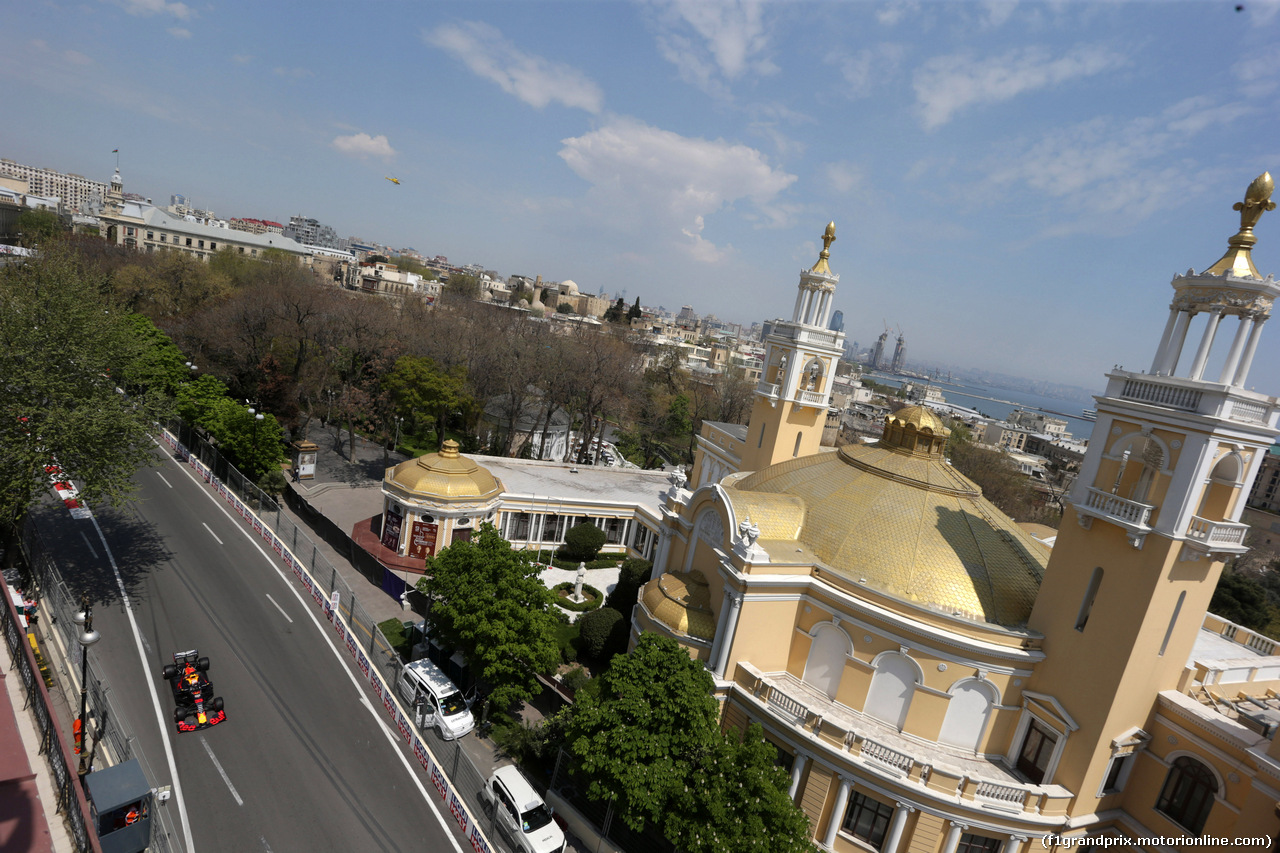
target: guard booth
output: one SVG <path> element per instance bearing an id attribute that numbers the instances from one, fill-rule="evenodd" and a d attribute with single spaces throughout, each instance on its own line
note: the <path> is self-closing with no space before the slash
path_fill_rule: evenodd
<path id="1" fill-rule="evenodd" d="M 291 447 L 293 458 L 293 468 L 296 480 L 315 479 L 318 445 L 306 439 L 292 443 Z"/>
<path id="2" fill-rule="evenodd" d="M 93 819 L 103 853 L 140 853 L 150 846 L 152 826 L 152 791 L 136 758 L 125 763 L 93 772 L 85 776 L 85 785 L 90 799 Z"/>

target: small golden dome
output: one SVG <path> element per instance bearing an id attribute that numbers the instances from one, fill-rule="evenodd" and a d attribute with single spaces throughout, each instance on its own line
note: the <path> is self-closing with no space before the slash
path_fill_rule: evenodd
<path id="1" fill-rule="evenodd" d="M 892 448 L 900 452 L 929 456 L 933 455 L 942 456 L 950 431 L 933 411 L 923 406 L 907 406 L 887 416 L 880 446 Z"/>
<path id="2" fill-rule="evenodd" d="M 933 411 L 924 406 L 907 406 L 888 416 L 890 420 L 895 420 L 904 425 L 911 424 L 919 431 L 929 429 L 936 435 L 949 435 L 950 431 Z"/>
<path id="3" fill-rule="evenodd" d="M 664 574 L 646 584 L 642 592 L 641 599 L 649 613 L 658 621 L 675 631 L 701 640 L 712 641 L 715 631 L 715 621 L 710 609 L 710 599 L 707 582 L 701 572 L 695 570 L 685 574 Z"/>
<path id="4" fill-rule="evenodd" d="M 447 440 L 440 451 L 403 462 L 393 468 L 386 478 L 387 484 L 419 498 L 482 500 L 497 497 L 503 490 L 502 483 L 486 469 L 459 453 L 459 446 L 455 440 Z"/>

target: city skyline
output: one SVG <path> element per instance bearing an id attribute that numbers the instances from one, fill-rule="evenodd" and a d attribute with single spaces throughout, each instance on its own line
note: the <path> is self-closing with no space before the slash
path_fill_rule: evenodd
<path id="1" fill-rule="evenodd" d="M 124 0 L 75 7 L 35 6 L 14 10 L 0 40 L 0 81 L 37 95 L 10 103 L 0 156 L 106 181 L 119 148 L 124 189 L 162 200 L 177 192 L 224 218 L 312 216 L 338 231 L 512 274 L 576 281 L 581 289 L 678 310 L 682 304 L 743 325 L 788 314 L 796 272 L 813 264 L 827 220 L 837 222 L 831 262 L 847 336 L 866 345 L 887 325 L 904 329 L 912 364 L 951 363 L 1095 388 L 1116 361 L 1133 371 L 1148 368 L 1167 317 L 1150 307 L 1169 295 L 1173 273 L 1210 267 L 1240 223 L 1231 209 L 1253 177 L 1276 166 L 1277 5 L 1089 3 L 598 3 L 374 4 L 353 21 L 340 7 L 205 5 L 153 0 Z M 1280 338 L 1264 333 L 1249 385 L 1269 393 L 1280 390 Z M 1259 224 L 1255 263 L 1263 275 L 1280 272 L 1280 226 L 1272 213 Z"/>

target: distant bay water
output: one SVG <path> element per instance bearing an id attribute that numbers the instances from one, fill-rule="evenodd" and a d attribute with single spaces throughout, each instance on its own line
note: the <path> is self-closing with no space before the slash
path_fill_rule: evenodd
<path id="1" fill-rule="evenodd" d="M 1018 409 L 1037 411 L 1068 421 L 1067 429 L 1076 439 L 1089 439 L 1094 423 L 1079 416 L 1083 410 L 1094 406 L 1030 393 L 963 383 L 935 380 L 928 382 L 907 377 L 868 373 L 867 377 L 878 383 L 900 388 L 904 382 L 937 387 L 948 403 L 976 410 L 985 416 L 1002 420 Z"/>

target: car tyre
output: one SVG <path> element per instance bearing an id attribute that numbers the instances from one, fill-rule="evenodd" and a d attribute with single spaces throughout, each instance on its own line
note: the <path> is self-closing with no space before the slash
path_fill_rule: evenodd
<path id="1" fill-rule="evenodd" d="M 206 672 L 210 667 L 210 659 L 207 657 L 199 657 L 196 663 L 196 669 L 200 672 Z"/>
<path id="2" fill-rule="evenodd" d="M 188 709 L 184 707 L 177 707 L 174 712 L 174 722 L 182 722 L 188 715 Z"/>
<path id="3" fill-rule="evenodd" d="M 162 672 L 163 676 L 166 680 L 172 680 L 178 673 L 178 668 L 174 664 L 164 665 Z"/>
<path id="4" fill-rule="evenodd" d="M 210 705 L 211 709 L 216 713 L 222 711 L 224 706 L 223 700 L 220 696 L 213 699 Z"/>

